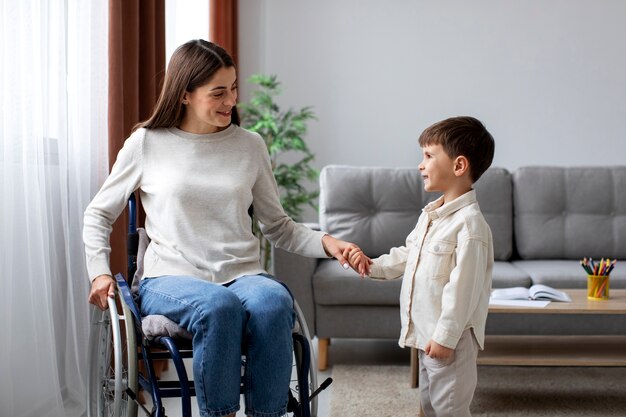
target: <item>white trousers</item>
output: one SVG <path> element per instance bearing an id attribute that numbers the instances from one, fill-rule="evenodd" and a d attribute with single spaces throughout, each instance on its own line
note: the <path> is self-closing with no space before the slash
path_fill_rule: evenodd
<path id="1" fill-rule="evenodd" d="M 443 360 L 430 358 L 423 350 L 418 350 L 419 360 L 419 379 L 420 403 L 426 417 L 470 417 L 470 406 L 477 382 L 477 357 L 479 348 L 470 328 L 464 331 L 451 358 Z"/>

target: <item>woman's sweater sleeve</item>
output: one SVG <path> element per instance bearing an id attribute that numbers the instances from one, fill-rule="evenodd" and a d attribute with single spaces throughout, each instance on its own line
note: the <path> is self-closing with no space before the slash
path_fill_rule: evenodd
<path id="1" fill-rule="evenodd" d="M 325 233 L 311 230 L 307 227 L 292 220 L 285 212 L 281 204 L 278 188 L 272 170 L 269 154 L 263 141 L 259 136 L 259 154 L 262 155 L 258 169 L 257 180 L 253 188 L 253 206 L 254 212 L 260 223 L 261 230 L 271 243 L 287 251 L 310 257 L 327 257 L 322 244 L 321 240 Z"/>
<path id="2" fill-rule="evenodd" d="M 102 274 L 112 275 L 109 261 L 111 249 L 109 239 L 113 223 L 125 208 L 130 194 L 139 187 L 142 171 L 142 152 L 145 129 L 137 129 L 125 142 L 123 147 L 119 152 L 115 163 L 112 168 L 111 172 L 99 191 L 88 206 L 84 214 L 83 227 L 83 239 L 85 247 L 88 275 L 91 280 Z"/>

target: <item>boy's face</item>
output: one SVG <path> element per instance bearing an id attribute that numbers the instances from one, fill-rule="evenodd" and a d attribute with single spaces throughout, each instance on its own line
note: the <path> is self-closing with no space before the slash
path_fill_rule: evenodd
<path id="1" fill-rule="evenodd" d="M 423 156 L 423 160 L 418 167 L 423 178 L 425 192 L 431 192 L 435 191 L 444 193 L 452 187 L 455 180 L 454 165 L 454 161 L 446 154 L 441 145 L 436 144 L 427 145 L 422 148 Z"/>

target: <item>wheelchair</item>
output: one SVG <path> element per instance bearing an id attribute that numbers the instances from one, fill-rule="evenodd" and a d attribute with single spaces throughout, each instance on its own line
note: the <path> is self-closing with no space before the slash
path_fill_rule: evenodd
<path id="1" fill-rule="evenodd" d="M 188 377 L 183 359 L 192 357 L 191 340 L 164 335 L 151 340 L 142 332 L 141 317 L 133 295 L 133 282 L 138 263 L 139 230 L 136 225 L 136 201 L 132 194 L 128 203 L 129 222 L 128 227 L 128 281 L 120 274 L 116 274 L 117 289 L 115 298 L 108 298 L 108 310 L 102 311 L 93 307 L 89 343 L 90 366 L 87 393 L 88 417 L 136 417 L 139 411 L 150 417 L 166 417 L 162 399 L 179 397 L 181 401 L 182 417 L 192 417 L 191 397 L 195 395 L 194 383 Z M 293 333 L 293 369 L 288 395 L 288 417 L 317 417 L 317 395 L 333 382 L 329 377 L 318 387 L 316 367 L 311 365 L 315 360 L 309 333 L 302 311 L 294 300 L 296 323 Z M 168 360 L 174 363 L 177 380 L 162 380 L 156 376 L 154 360 Z M 140 390 L 151 397 L 152 409 L 148 410 L 138 398 Z M 242 356 L 242 373 L 246 357 Z M 243 381 L 241 387 L 243 393 Z"/>

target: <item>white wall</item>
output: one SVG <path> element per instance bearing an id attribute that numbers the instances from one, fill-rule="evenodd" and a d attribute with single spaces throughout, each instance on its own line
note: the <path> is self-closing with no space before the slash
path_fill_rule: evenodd
<path id="1" fill-rule="evenodd" d="M 390 166 L 415 166 L 420 160 L 417 138 L 425 127 L 446 117 L 465 114 L 480 118 L 495 137 L 496 149 L 494 164 L 511 170 L 524 165 L 572 165 L 625 164 L 626 144 L 626 2 L 619 0 L 476 0 L 472 1 L 350 0 L 239 0 L 239 75 L 242 80 L 257 72 L 277 74 L 285 87 L 280 102 L 287 106 L 313 105 L 319 121 L 311 123 L 307 140 L 316 155 L 316 166 L 335 164 Z M 242 99 L 248 98 L 249 88 L 242 81 Z"/>

